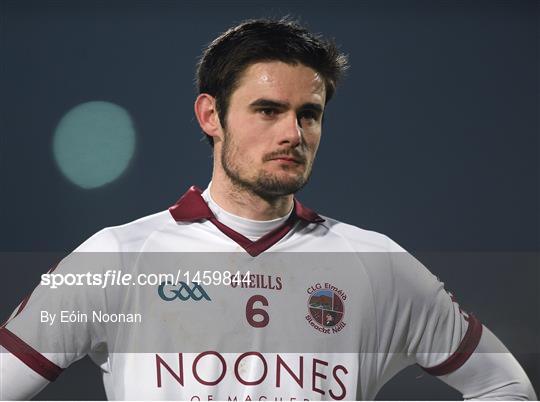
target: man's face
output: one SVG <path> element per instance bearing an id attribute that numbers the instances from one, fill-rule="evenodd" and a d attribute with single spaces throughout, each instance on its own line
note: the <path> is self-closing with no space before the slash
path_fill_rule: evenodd
<path id="1" fill-rule="evenodd" d="M 225 172 L 233 183 L 266 199 L 294 193 L 300 189 L 308 180 L 320 139 L 322 114 L 325 102 L 325 87 L 322 78 L 312 69 L 301 64 L 291 65 L 277 61 L 255 63 L 247 68 L 241 77 L 237 88 L 231 95 L 221 151 L 221 164 Z"/>

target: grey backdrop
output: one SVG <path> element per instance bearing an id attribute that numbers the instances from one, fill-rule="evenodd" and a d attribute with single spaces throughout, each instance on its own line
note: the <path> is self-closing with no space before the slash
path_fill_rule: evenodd
<path id="1" fill-rule="evenodd" d="M 0 132 L 0 252 L 68 252 L 102 227 L 120 224 L 162 210 L 172 204 L 191 184 L 206 186 L 211 172 L 210 150 L 202 138 L 192 112 L 194 64 L 203 46 L 229 26 L 246 18 L 292 14 L 313 30 L 335 38 L 349 56 L 352 68 L 327 110 L 323 138 L 312 179 L 299 198 L 320 213 L 388 235 L 414 253 L 436 252 L 539 253 L 539 120 L 538 3 L 534 1 L 451 2 L 447 1 L 393 1 L 331 2 L 309 1 L 272 2 L 168 1 L 0 1 L 0 6 Z M 98 190 L 81 190 L 64 179 L 56 167 L 51 151 L 52 132 L 65 112 L 77 104 L 99 99 L 119 104 L 130 112 L 137 126 L 137 152 L 128 170 L 116 181 Z M 539 271 L 515 268 L 489 271 L 434 264 L 428 267 L 514 351 L 539 391 Z M 37 398 L 44 399 L 99 399 L 105 397 L 98 371 L 87 359 L 75 364 Z M 388 383 L 379 395 L 379 399 L 456 399 L 459 394 L 412 366 Z M 5 318 L 23 296 L 34 287 L 47 267 L 35 266 L 30 272 L 2 267 L 0 314 Z M 529 341 L 524 348 L 521 335 Z"/>

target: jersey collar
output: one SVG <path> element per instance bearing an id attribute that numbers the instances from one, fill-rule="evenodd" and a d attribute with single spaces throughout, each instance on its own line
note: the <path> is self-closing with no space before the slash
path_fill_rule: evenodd
<path id="1" fill-rule="evenodd" d="M 234 230 L 218 221 L 203 198 L 201 190 L 193 185 L 169 210 L 173 218 L 178 222 L 191 222 L 201 220 L 209 220 L 221 231 L 246 250 L 251 255 L 255 257 L 276 243 L 287 234 L 298 220 L 300 220 L 310 223 L 320 223 L 325 220 L 312 210 L 304 206 L 294 198 L 294 207 L 292 213 L 285 223 L 262 237 L 256 241 L 252 241 Z"/>

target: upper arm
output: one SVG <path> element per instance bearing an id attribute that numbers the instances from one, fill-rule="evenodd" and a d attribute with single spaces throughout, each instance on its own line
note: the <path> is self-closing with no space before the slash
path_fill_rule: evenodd
<path id="1" fill-rule="evenodd" d="M 46 386 L 50 381 L 39 374 L 28 366 L 21 360 L 0 345 L 0 400 L 29 400 Z"/>
<path id="2" fill-rule="evenodd" d="M 465 399 L 480 399 L 493 400 L 497 399 L 508 400 L 538 400 L 535 392 L 524 370 L 504 345 L 488 328 L 484 327 L 481 339 L 475 351 L 463 365 L 451 373 L 438 377 L 444 382 L 461 392 Z"/>

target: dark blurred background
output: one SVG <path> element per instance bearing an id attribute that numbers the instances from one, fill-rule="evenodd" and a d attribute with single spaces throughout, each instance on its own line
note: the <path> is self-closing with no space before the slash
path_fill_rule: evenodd
<path id="1" fill-rule="evenodd" d="M 465 309 L 471 310 L 515 352 L 539 392 L 540 383 L 540 273 L 539 66 L 539 3 L 535 1 L 220 1 L 0 1 L 0 252 L 43 252 L 66 253 L 103 227 L 121 224 L 167 208 L 192 184 L 205 188 L 211 175 L 211 150 L 203 140 L 192 111 L 194 67 L 203 46 L 228 27 L 247 18 L 295 16 L 311 30 L 335 38 L 350 59 L 351 70 L 327 108 L 323 138 L 311 182 L 297 197 L 320 213 L 368 229 L 384 233 L 418 256 L 457 295 Z M 101 399 L 105 397 L 98 369 L 87 358 L 77 363 L 39 395 L 39 399 Z M 413 366 L 392 379 L 377 396 L 381 399 L 457 399 L 461 395 Z M 30 272 L 3 266 L 0 299 L 1 321 L 36 284 L 47 267 L 35 266 Z M 90 137 L 92 116 L 104 116 L 98 135 Z M 532 261 L 526 268 L 511 261 Z M 466 262 L 481 261 L 477 267 Z"/>

